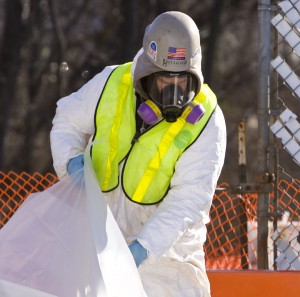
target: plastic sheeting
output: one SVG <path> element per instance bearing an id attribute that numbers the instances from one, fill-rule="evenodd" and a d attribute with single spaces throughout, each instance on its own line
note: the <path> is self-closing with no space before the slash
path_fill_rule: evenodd
<path id="1" fill-rule="evenodd" d="M 85 155 L 85 168 L 63 179 L 43 192 L 31 194 L 8 222 L 0 231 L 0 297 L 30 296 L 39 297 L 53 296 L 64 297 L 112 297 L 126 296 L 137 297 L 146 296 L 136 266 L 125 241 L 100 191 L 91 163 L 87 148 Z"/>

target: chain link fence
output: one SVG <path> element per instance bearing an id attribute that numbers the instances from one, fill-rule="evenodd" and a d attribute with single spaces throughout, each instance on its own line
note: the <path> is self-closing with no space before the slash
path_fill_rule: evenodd
<path id="1" fill-rule="evenodd" d="M 269 265 L 270 269 L 282 270 L 300 270 L 300 224 L 299 219 L 300 211 L 299 207 L 300 199 L 300 126 L 299 122 L 300 116 L 300 6 L 300 0 L 289 0 L 285 1 L 274 1 L 272 8 L 271 29 L 271 43 L 273 46 L 271 53 L 270 66 L 270 122 L 271 134 L 270 153 L 277 189 L 270 201 L 270 213 L 268 245 L 269 257 Z M 279 182 L 279 180 L 284 180 L 284 182 Z"/>

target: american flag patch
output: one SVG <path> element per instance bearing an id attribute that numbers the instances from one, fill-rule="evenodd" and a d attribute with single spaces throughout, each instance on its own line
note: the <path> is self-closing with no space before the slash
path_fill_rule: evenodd
<path id="1" fill-rule="evenodd" d="M 169 47 L 168 50 L 168 59 L 171 60 L 185 60 L 186 56 L 186 48 L 181 48 Z"/>

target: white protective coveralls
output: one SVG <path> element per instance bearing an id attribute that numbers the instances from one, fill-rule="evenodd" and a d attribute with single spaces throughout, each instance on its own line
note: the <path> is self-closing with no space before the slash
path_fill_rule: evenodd
<path id="1" fill-rule="evenodd" d="M 194 297 L 210 297 L 210 287 L 206 273 L 203 246 L 206 239 L 206 228 L 205 224 L 209 222 L 209 213 L 215 189 L 224 161 L 226 142 L 226 131 L 224 118 L 221 109 L 217 106 L 210 119 L 199 138 L 184 152 L 176 163 L 175 172 L 171 180 L 171 187 L 163 201 L 155 205 L 141 205 L 132 202 L 124 195 L 120 181 L 118 187 L 112 191 L 103 194 L 128 244 L 137 239 L 149 252 L 148 258 L 144 260 L 138 269 L 146 292 L 149 297 L 181 297 L 185 296 Z M 76 92 L 58 101 L 56 114 L 53 121 L 53 127 L 51 133 L 51 146 L 55 170 L 60 178 L 67 174 L 66 167 L 68 160 L 84 152 L 86 146 L 95 131 L 94 118 L 97 103 L 110 73 L 117 66 L 108 66 Z"/>

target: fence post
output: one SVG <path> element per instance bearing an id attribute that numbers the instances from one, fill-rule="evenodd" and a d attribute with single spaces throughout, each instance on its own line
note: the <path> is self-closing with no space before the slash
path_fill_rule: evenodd
<path id="1" fill-rule="evenodd" d="M 257 157 L 257 176 L 262 176 L 269 172 L 269 126 L 270 92 L 270 44 L 271 8 L 270 0 L 258 0 L 258 27 L 259 32 L 258 39 L 259 46 L 258 51 L 258 134 Z M 263 193 L 258 195 L 258 208 L 257 212 L 258 228 L 257 239 L 258 269 L 268 269 L 268 223 L 269 201 L 269 194 Z"/>
<path id="2" fill-rule="evenodd" d="M 242 269 L 249 269 L 248 260 L 248 234 L 246 208 L 244 198 L 241 193 L 239 200 L 240 212 L 239 219 L 240 217 L 240 241 L 241 249 L 240 247 L 241 257 L 241 263 Z M 239 158 L 238 162 L 239 168 L 239 183 L 246 183 L 247 181 L 246 153 L 246 137 L 245 124 L 245 120 L 241 120 L 238 125 L 238 154 Z"/>

